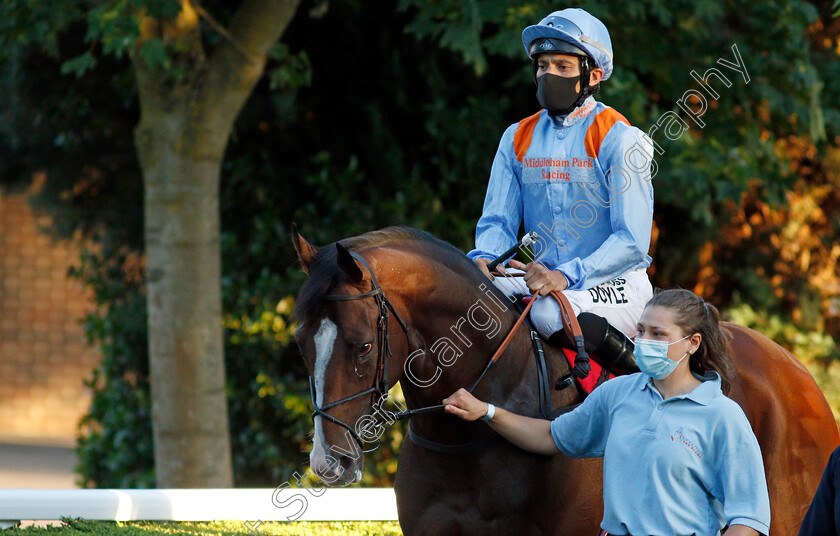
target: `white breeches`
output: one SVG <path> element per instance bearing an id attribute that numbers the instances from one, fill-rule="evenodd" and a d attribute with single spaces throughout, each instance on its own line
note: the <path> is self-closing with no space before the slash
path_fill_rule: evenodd
<path id="1" fill-rule="evenodd" d="M 645 269 L 639 269 L 587 290 L 564 290 L 563 294 L 567 297 L 577 315 L 583 312 L 589 312 L 602 316 L 629 337 L 634 336 L 637 330 L 636 325 L 644 309 L 645 304 L 652 298 L 653 290 Z M 559 305 L 551 296 L 542 296 L 533 306 L 530 313 L 531 320 L 542 336 L 547 338 L 552 334 L 562 329 L 562 324 Z M 494 281 L 495 286 L 507 295 L 520 294 L 530 294 L 521 271 L 507 267 L 507 276 L 497 276 Z"/>

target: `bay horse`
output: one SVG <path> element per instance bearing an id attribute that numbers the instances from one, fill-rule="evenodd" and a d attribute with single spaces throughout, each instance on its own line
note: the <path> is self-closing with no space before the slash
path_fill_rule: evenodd
<path id="1" fill-rule="evenodd" d="M 308 276 L 295 307 L 300 324 L 295 337 L 311 376 L 315 429 L 310 461 L 313 470 L 327 485 L 344 486 L 361 480 L 365 427 L 353 426 L 378 411 L 377 398 L 399 381 L 410 411 L 416 411 L 400 450 L 395 487 L 400 525 L 406 536 L 529 534 L 533 535 L 595 536 L 602 518 L 602 459 L 570 459 L 561 454 L 547 457 L 528 453 L 500 438 L 483 422 L 468 423 L 437 410 L 443 398 L 475 381 L 517 318 L 515 309 L 462 252 L 420 230 L 390 227 L 316 249 L 294 229 L 293 240 L 301 265 Z M 723 330 L 731 337 L 729 356 L 736 372 L 729 395 L 744 409 L 761 446 L 771 502 L 771 536 L 796 535 L 830 454 L 840 439 L 830 407 L 806 368 L 782 347 L 755 331 L 726 322 Z M 496 364 L 474 388 L 476 397 L 523 415 L 535 415 L 540 411 L 537 366 L 527 329 L 519 329 Z M 557 347 L 545 346 L 549 376 L 552 380 L 569 373 L 569 364 Z M 580 403 L 584 395 L 575 388 L 550 391 L 552 407 L 561 408 Z"/>

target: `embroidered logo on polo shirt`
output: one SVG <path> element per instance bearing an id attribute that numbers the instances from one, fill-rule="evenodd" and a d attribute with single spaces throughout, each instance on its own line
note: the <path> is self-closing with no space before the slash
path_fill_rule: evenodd
<path id="1" fill-rule="evenodd" d="M 688 447 L 698 458 L 702 458 L 702 452 L 696 444 L 684 436 L 681 429 L 677 429 L 670 437 L 672 441 L 678 442 Z"/>

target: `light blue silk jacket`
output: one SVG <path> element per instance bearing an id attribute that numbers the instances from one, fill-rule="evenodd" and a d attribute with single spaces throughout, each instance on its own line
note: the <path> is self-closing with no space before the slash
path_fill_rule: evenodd
<path id="1" fill-rule="evenodd" d="M 651 236 L 653 208 L 652 176 L 656 174 L 652 141 L 639 129 L 631 126 L 621 114 L 591 97 L 565 117 L 552 117 L 544 110 L 509 127 L 503 135 L 493 163 L 482 215 L 476 227 L 476 248 L 468 253 L 469 258 L 495 258 L 515 244 L 521 222 L 526 232 L 535 231 L 542 238 L 532 247 L 536 258 L 549 268 L 562 271 L 572 290 L 589 289 L 633 270 L 648 267 L 652 261 L 648 253 Z"/>

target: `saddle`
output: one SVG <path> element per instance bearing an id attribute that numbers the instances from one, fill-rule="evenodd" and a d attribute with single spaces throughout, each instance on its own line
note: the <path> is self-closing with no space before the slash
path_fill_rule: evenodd
<path id="1" fill-rule="evenodd" d="M 587 354 L 589 373 L 574 373 L 576 366 L 580 370 L 581 359 L 580 354 L 569 348 L 555 344 L 541 336 L 531 322 L 530 318 L 526 316 L 525 321 L 530 331 L 530 337 L 538 365 L 536 369 L 540 370 L 540 359 L 544 360 L 542 345 L 546 343 L 559 348 L 563 353 L 569 364 L 571 372 L 562 377 L 555 379 L 554 390 L 560 390 L 570 387 L 576 383 L 585 396 L 605 381 L 617 375 L 602 366 L 599 356 Z M 578 332 L 568 339 L 572 340 L 578 336 L 583 341 L 583 333 L 569 305 L 568 314 L 564 314 L 564 331 Z M 521 315 L 527 309 L 529 304 L 535 300 L 534 296 L 519 296 L 515 304 Z"/>

